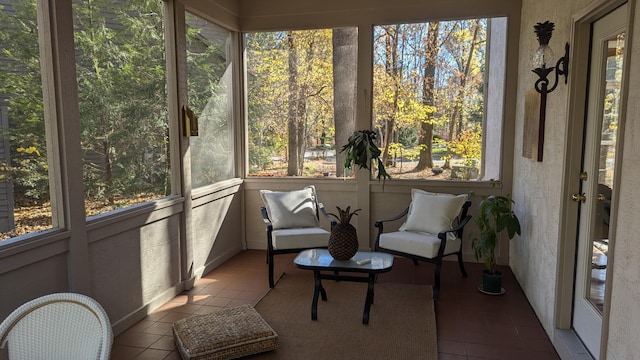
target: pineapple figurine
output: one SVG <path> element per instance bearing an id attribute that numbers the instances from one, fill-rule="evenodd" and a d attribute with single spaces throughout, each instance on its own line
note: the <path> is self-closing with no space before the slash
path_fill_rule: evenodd
<path id="1" fill-rule="evenodd" d="M 337 260 L 348 260 L 354 256 L 358 250 L 359 246 L 356 229 L 350 223 L 352 216 L 357 214 L 361 209 L 354 210 L 352 213 L 350 210 L 350 205 L 344 210 L 337 206 L 339 217 L 332 213 L 327 214 L 333 216 L 339 222 L 332 228 L 328 244 L 328 250 L 332 257 Z"/>

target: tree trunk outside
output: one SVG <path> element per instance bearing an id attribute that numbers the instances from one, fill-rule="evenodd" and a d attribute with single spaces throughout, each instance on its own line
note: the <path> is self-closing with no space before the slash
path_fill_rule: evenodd
<path id="1" fill-rule="evenodd" d="M 357 28 L 351 27 L 334 29 L 332 38 L 333 50 L 334 113 L 335 135 L 336 165 L 336 176 L 340 177 L 344 175 L 344 162 L 346 155 L 340 151 L 347 142 L 349 137 L 355 130 L 356 117 L 357 75 L 357 41 L 358 35 Z"/>
<path id="2" fill-rule="evenodd" d="M 398 25 L 387 27 L 386 45 L 385 49 L 386 57 L 385 71 L 394 79 L 394 86 L 393 105 L 394 113 L 391 118 L 385 121 L 385 127 L 384 131 L 382 159 L 383 164 L 387 165 L 389 157 L 389 146 L 393 139 L 393 132 L 396 126 L 395 111 L 397 111 L 399 90 L 397 81 L 400 81 L 399 76 L 399 71 L 397 63 L 398 51 Z"/>
<path id="3" fill-rule="evenodd" d="M 450 120 L 448 132 L 448 141 L 450 142 L 455 140 L 457 133 L 461 131 L 459 128 L 456 134 L 456 129 L 462 126 L 456 126 L 458 122 L 462 123 L 462 109 L 465 93 L 465 89 L 471 66 L 471 61 L 473 57 L 475 49 L 476 41 L 478 35 L 479 25 L 478 20 L 475 20 L 474 25 L 474 33 L 469 54 L 464 67 L 459 89 L 454 105 L 453 113 Z M 450 168 L 450 163 L 451 153 L 448 146 L 447 149 L 447 156 L 444 168 Z"/>
<path id="4" fill-rule="evenodd" d="M 300 138 L 301 127 L 303 127 L 303 121 L 299 117 L 299 110 L 301 99 L 299 97 L 299 87 L 297 81 L 298 77 L 297 58 L 297 50 L 294 41 L 294 35 L 289 32 L 287 34 L 289 75 L 288 82 L 289 98 L 288 117 L 288 143 L 287 176 L 298 176 L 302 174 L 302 170 L 299 164 L 299 158 L 304 155 L 299 153 L 300 144 L 304 142 L 304 136 Z M 304 128 L 301 133 L 304 134 Z"/>
<path id="5" fill-rule="evenodd" d="M 435 94 L 434 89 L 436 62 L 439 48 L 437 43 L 439 28 L 439 22 L 430 22 L 429 29 L 425 45 L 425 64 L 423 80 L 423 104 L 430 106 L 435 106 Z M 414 171 L 420 171 L 433 167 L 432 151 L 433 131 L 433 114 L 429 114 L 427 119 L 422 120 L 419 140 L 420 150 L 419 161 Z"/>
<path id="6" fill-rule="evenodd" d="M 105 185 L 107 190 L 106 193 L 106 197 L 110 205 L 115 203 L 114 195 L 113 174 L 112 160 L 110 153 L 110 144 L 108 140 L 104 140 L 100 143 L 102 143 L 104 162 L 105 170 L 104 175 Z"/>

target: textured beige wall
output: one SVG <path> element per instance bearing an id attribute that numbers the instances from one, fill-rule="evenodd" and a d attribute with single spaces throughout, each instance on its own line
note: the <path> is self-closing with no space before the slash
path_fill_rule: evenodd
<path id="1" fill-rule="evenodd" d="M 510 247 L 510 264 L 545 329 L 553 339 L 556 326 L 556 302 L 559 296 L 556 287 L 564 259 L 558 250 L 575 239 L 562 237 L 562 226 L 576 226 L 571 224 L 562 224 L 558 219 L 562 218 L 563 194 L 563 170 L 566 165 L 564 156 L 567 137 L 569 89 L 563 82 L 548 98 L 544 151 L 544 161 L 540 163 L 521 158 L 525 93 L 533 87 L 535 76 L 531 71 L 531 56 L 538 45 L 533 29 L 535 23 L 549 20 L 556 24 L 550 44 L 557 56 L 561 53 L 564 43 L 572 39 L 572 15 L 581 14 L 603 1 L 582 1 L 524 0 L 522 10 L 517 104 L 516 109 L 516 133 L 513 186 L 517 212 L 522 219 L 523 233 L 519 239 L 512 240 Z M 640 48 L 638 44 L 640 28 L 636 23 L 632 30 L 634 43 L 629 47 L 631 65 L 629 75 L 630 82 L 621 182 L 618 224 L 615 242 L 615 261 L 612 274 L 613 280 L 607 352 L 608 359 L 627 359 L 640 353 L 640 344 L 637 340 L 637 334 L 640 330 L 640 252 L 637 242 L 640 225 L 634 218 L 638 211 L 637 201 L 640 184 L 637 174 L 640 167 L 639 127 L 636 120 L 640 117 Z M 635 9 L 635 17 L 640 16 L 640 11 Z"/>
<path id="2" fill-rule="evenodd" d="M 56 249 L 50 250 L 45 245 L 35 250 L 21 253 L 0 260 L 0 293 L 0 319 L 4 320 L 11 312 L 26 301 L 48 293 L 64 292 L 69 288 L 68 279 L 68 263 L 66 249 L 66 241 L 58 241 L 51 244 Z"/>
<path id="3" fill-rule="evenodd" d="M 166 291 L 180 282 L 179 258 L 174 254 L 179 253 L 178 233 L 179 227 L 179 216 L 171 216 L 149 224 L 123 229 L 109 236 L 93 242 L 90 247 L 91 276 L 92 280 L 92 297 L 99 301 L 108 313 L 116 332 L 130 324 L 120 325 L 128 316 L 160 298 L 164 301 L 168 296 L 172 296 L 173 292 L 165 295 Z M 109 228 L 117 229 L 117 225 Z"/>
<path id="4" fill-rule="evenodd" d="M 510 248 L 510 259 L 511 265 L 521 285 L 545 328 L 549 334 L 553 334 L 553 317 L 554 313 L 558 239 L 562 183 L 563 155 L 566 132 L 566 107 L 568 88 L 563 82 L 548 98 L 543 162 L 532 161 L 521 156 L 522 146 L 525 93 L 533 88 L 535 80 L 531 58 L 538 45 L 532 26 L 538 22 L 551 21 L 555 23 L 555 29 L 550 44 L 556 55 L 560 53 L 565 42 L 570 40 L 571 22 L 571 15 L 584 5 L 573 1 L 530 1 L 525 0 L 522 5 L 518 86 L 516 117 L 515 148 L 513 189 L 516 210 L 522 222 L 522 236 L 511 241 Z"/>
<path id="5" fill-rule="evenodd" d="M 192 258 L 185 268 L 192 270 L 192 275 L 200 276 L 209 272 L 239 252 L 244 248 L 242 225 L 242 208 L 243 198 L 240 183 L 233 186 L 226 187 L 194 200 L 194 207 L 192 220 L 193 240 L 191 246 Z"/>

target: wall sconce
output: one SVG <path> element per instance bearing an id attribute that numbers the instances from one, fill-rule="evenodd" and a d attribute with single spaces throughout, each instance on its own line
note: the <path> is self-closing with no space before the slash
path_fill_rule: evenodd
<path id="1" fill-rule="evenodd" d="M 546 113 L 546 102 L 547 94 L 555 90 L 558 84 L 558 80 L 561 75 L 565 77 L 565 84 L 567 83 L 569 55 L 569 42 L 566 43 L 564 56 L 558 59 L 555 66 L 548 67 L 553 61 L 553 53 L 548 44 L 549 44 L 555 24 L 546 20 L 544 23 L 538 23 L 533 27 L 540 45 L 533 57 L 533 64 L 535 68 L 531 70 L 539 76 L 534 85 L 536 91 L 541 94 L 540 103 L 540 118 L 538 130 L 538 147 L 537 160 L 542 162 L 543 153 L 544 133 Z M 550 87 L 548 77 L 555 69 L 555 78 L 554 82 Z"/>

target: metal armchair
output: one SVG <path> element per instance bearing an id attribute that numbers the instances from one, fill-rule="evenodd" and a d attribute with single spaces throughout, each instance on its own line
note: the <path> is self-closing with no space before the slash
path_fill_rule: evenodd
<path id="1" fill-rule="evenodd" d="M 467 214 L 472 201 L 457 195 L 462 207 L 449 206 L 449 212 L 454 215 L 445 216 L 449 225 L 442 226 L 439 230 L 412 228 L 410 224 L 410 219 L 397 231 L 384 233 L 384 223 L 399 220 L 408 215 L 415 217 L 414 222 L 429 222 L 428 217 L 433 216 L 431 213 L 438 211 L 432 204 L 424 204 L 421 209 L 416 209 L 416 197 L 414 196 L 411 205 L 398 215 L 389 219 L 377 220 L 374 225 L 378 230 L 374 250 L 380 251 L 412 259 L 415 265 L 420 261 L 431 263 L 435 265 L 433 298 L 438 300 L 440 289 L 440 277 L 443 258 L 447 256 L 456 255 L 458 259 L 458 263 L 463 277 L 467 277 L 462 257 L 462 241 L 464 227 L 472 217 Z M 439 197 L 456 196 L 445 194 L 432 194 Z M 442 203 L 444 199 L 436 199 Z M 435 217 L 443 216 L 439 214 Z"/>
<path id="2" fill-rule="evenodd" d="M 265 206 L 261 208 L 262 218 L 266 226 L 267 240 L 267 263 L 269 267 L 269 285 L 272 289 L 275 285 L 274 278 L 274 255 L 282 254 L 297 253 L 303 250 L 313 248 L 327 248 L 330 235 L 329 231 L 321 227 L 319 220 L 321 214 L 333 227 L 338 221 L 329 217 L 322 203 L 317 202 L 315 187 L 308 186 L 303 189 L 289 192 L 275 192 L 262 189 L 261 194 Z"/>

